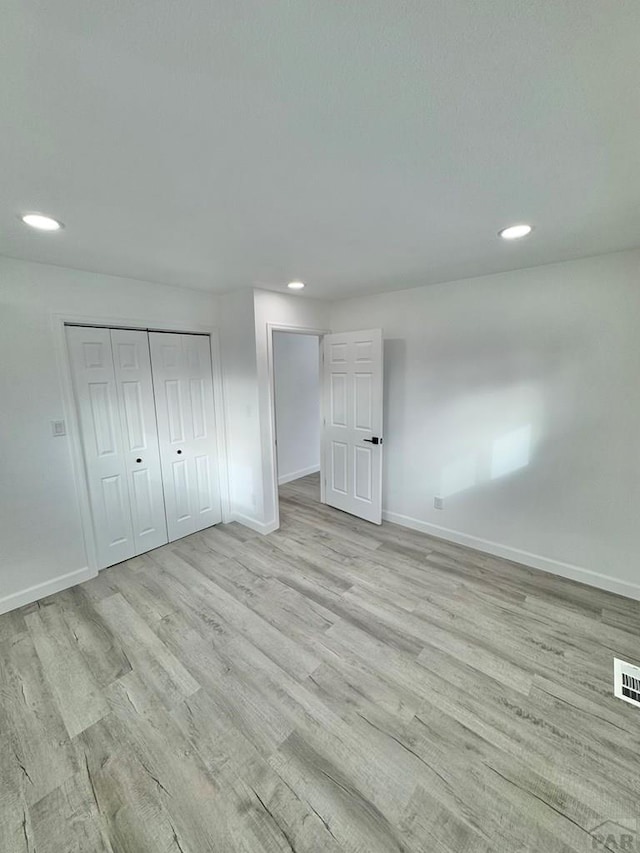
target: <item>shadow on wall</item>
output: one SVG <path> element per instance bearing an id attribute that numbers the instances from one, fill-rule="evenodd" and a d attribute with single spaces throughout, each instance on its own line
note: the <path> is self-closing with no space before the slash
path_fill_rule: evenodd
<path id="1" fill-rule="evenodd" d="M 546 428 L 544 394 L 538 382 L 532 380 L 491 388 L 486 385 L 478 391 L 470 387 L 458 388 L 455 397 L 432 414 L 429 425 L 429 439 L 433 484 L 442 497 L 456 495 L 477 486 L 504 478 L 531 465 Z"/>
<path id="2" fill-rule="evenodd" d="M 407 342 L 402 338 L 384 340 L 384 432 L 385 438 L 384 475 L 385 483 L 397 449 L 395 438 L 409 431 L 415 435 L 416 460 L 422 459 L 425 452 L 432 454 L 431 462 L 437 464 L 438 457 L 450 456 L 453 446 L 459 453 L 441 468 L 439 489 L 435 490 L 443 497 L 454 495 L 486 482 L 498 479 L 528 466 L 535 450 L 534 433 L 538 435 L 542 412 L 541 400 L 534 383 L 511 385 L 506 388 L 489 389 L 485 382 L 480 389 L 465 387 L 466 394 L 446 402 L 436 394 L 427 402 L 409 399 L 407 388 Z M 396 488 L 402 492 L 405 482 L 405 466 L 395 466 L 393 472 Z M 473 362 L 465 376 L 465 386 L 471 373 L 473 383 L 478 381 L 477 363 Z M 509 373 L 502 364 L 500 378 L 503 383 Z M 498 423 L 507 430 L 496 434 Z M 434 384 L 439 385 L 443 378 L 441 370 L 440 380 L 435 379 Z M 425 380 L 416 377 L 419 383 Z"/>
<path id="3" fill-rule="evenodd" d="M 477 323 L 477 318 L 469 316 L 455 327 L 434 324 L 428 317 L 421 335 L 419 317 L 413 316 L 408 338 L 385 339 L 385 480 L 388 494 L 397 505 L 423 501 L 423 494 L 451 496 L 532 468 L 536 471 L 531 488 L 535 491 L 548 474 L 558 443 L 568 432 L 575 433 L 575 412 L 584 407 L 584 395 L 580 393 L 580 379 L 593 349 L 578 323 L 558 328 L 545 316 L 532 316 L 525 324 L 521 316 L 512 317 L 514 323 Z M 573 449 L 564 447 L 562 465 L 572 465 Z M 589 430 L 591 418 L 587 407 L 581 422 L 582 429 Z"/>
<path id="4" fill-rule="evenodd" d="M 383 483 L 389 482 L 389 475 L 390 459 L 393 459 L 394 439 L 394 424 L 398 415 L 406 412 L 407 345 L 406 340 L 397 338 L 393 339 L 385 338 L 383 344 L 383 433 L 385 449 L 383 456 Z M 402 466 L 395 466 L 394 473 L 400 490 L 404 489 L 404 470 Z"/>
<path id="5" fill-rule="evenodd" d="M 532 455 L 532 425 L 528 424 L 524 426 L 510 431 L 492 441 L 487 453 L 471 453 L 454 460 L 443 468 L 441 477 L 440 496 L 447 497 L 462 492 L 485 481 L 498 479 L 528 466 Z M 488 456 L 488 466 L 486 460 Z"/>
<path id="6" fill-rule="evenodd" d="M 557 319 L 548 309 L 528 303 L 497 316 L 456 315 L 454 324 L 450 317 L 414 312 L 405 318 L 406 331 L 384 339 L 384 447 L 383 504 L 386 511 L 412 518 L 437 522 L 491 539 L 524 543 L 528 550 L 562 554 L 562 543 L 567 543 L 565 553 L 581 553 L 585 524 L 603 529 L 603 511 L 590 498 L 583 484 L 602 477 L 607 458 L 620 462 L 603 439 L 605 429 L 618 428 L 611 409 L 603 405 L 603 389 L 616 381 L 615 375 L 604 376 L 602 348 L 595 344 L 600 321 L 585 309 Z M 448 497 L 447 516 L 439 515 L 433 503 L 436 496 Z M 620 509 L 611 500 L 611 525 L 618 524 Z"/>

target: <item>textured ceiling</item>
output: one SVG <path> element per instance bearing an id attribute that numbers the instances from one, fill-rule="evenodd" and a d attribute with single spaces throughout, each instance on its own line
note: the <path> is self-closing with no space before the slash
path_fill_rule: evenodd
<path id="1" fill-rule="evenodd" d="M 214 290 L 253 286 L 280 288 L 294 276 L 308 282 L 307 294 L 321 297 L 406 287 L 638 246 L 640 242 L 640 7 L 638 0 L 371 0 L 367 2 L 244 0 L 119 0 L 4 0 L 0 33 L 0 254 L 80 268 Z M 26 209 L 47 212 L 67 223 L 62 233 L 42 234 L 28 230 L 15 216 Z M 515 221 L 530 221 L 537 230 L 524 242 L 508 244 L 495 238 L 498 228 Z"/>

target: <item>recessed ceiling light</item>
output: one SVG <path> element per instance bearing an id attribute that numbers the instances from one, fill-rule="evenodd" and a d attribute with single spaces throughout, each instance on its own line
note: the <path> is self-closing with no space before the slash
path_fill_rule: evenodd
<path id="1" fill-rule="evenodd" d="M 305 286 L 304 282 L 298 281 L 292 281 L 287 285 L 289 289 L 295 290 L 299 290 L 304 288 Z"/>
<path id="2" fill-rule="evenodd" d="M 532 226 L 525 224 L 517 224 L 505 228 L 498 232 L 503 239 L 509 240 L 521 238 L 530 234 L 532 230 Z"/>
<path id="3" fill-rule="evenodd" d="M 40 214 L 33 213 L 23 215 L 20 217 L 23 222 L 31 227 L 41 230 L 48 231 L 55 231 L 59 230 L 63 227 L 62 223 L 50 217 Z"/>

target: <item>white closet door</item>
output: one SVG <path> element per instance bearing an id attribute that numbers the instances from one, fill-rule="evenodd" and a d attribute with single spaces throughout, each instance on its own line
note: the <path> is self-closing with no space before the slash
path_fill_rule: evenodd
<path id="1" fill-rule="evenodd" d="M 132 522 L 136 555 L 151 550 L 168 542 L 161 469 L 148 337 L 147 332 L 137 330 L 111 329 L 111 338 L 122 433 L 123 452 L 129 490 Z"/>
<path id="2" fill-rule="evenodd" d="M 110 330 L 101 328 L 67 327 L 67 336 L 80 424 L 99 567 L 103 568 L 133 557 L 136 553 L 127 480 L 127 469 L 123 447 L 110 334 Z"/>
<path id="3" fill-rule="evenodd" d="M 201 335 L 185 335 L 151 332 L 149 336 L 152 364 L 169 542 L 221 521 L 221 512 L 217 471 L 215 426 L 210 346 L 209 337 Z"/>

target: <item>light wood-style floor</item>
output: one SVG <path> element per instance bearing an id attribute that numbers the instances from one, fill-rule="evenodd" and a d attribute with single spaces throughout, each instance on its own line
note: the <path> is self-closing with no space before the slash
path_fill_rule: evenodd
<path id="1" fill-rule="evenodd" d="M 102 572 L 97 579 L 0 618 L 0 851 L 175 853 L 279 851 L 348 853 L 528 851 L 548 853 L 593 850 L 590 830 L 602 821 L 640 818 L 640 712 L 611 696 L 613 654 L 639 662 L 640 604 L 386 524 L 378 528 L 319 505 L 317 475 L 281 488 L 282 530 L 265 538 L 234 524 L 213 528 Z"/>

